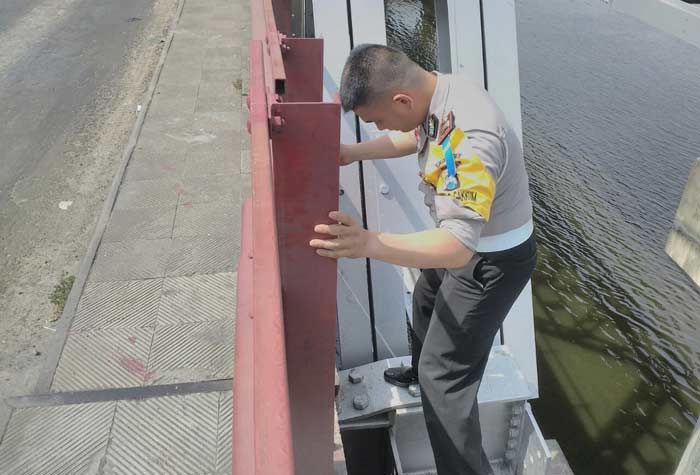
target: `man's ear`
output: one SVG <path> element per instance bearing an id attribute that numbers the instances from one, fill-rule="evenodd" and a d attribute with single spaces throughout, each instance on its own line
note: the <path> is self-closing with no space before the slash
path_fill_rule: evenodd
<path id="1" fill-rule="evenodd" d="M 405 106 L 409 106 L 409 108 L 413 108 L 414 102 L 413 98 L 411 96 L 404 94 L 400 93 L 393 96 L 392 100 L 397 103 L 401 104 Z"/>

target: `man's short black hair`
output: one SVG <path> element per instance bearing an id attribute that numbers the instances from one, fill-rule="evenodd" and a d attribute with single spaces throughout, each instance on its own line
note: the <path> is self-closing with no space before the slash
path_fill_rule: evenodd
<path id="1" fill-rule="evenodd" d="M 399 50 L 388 46 L 373 44 L 363 44 L 354 48 L 350 53 L 343 70 L 340 87 L 340 98 L 342 107 L 346 111 L 353 110 L 357 107 L 366 105 L 379 99 L 386 93 L 402 87 L 410 87 L 420 67 L 409 58 L 406 54 Z"/>

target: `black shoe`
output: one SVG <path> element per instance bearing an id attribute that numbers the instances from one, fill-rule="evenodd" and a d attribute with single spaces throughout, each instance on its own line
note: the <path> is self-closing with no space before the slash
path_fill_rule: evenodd
<path id="1" fill-rule="evenodd" d="M 393 367 L 389 368 L 384 371 L 384 378 L 386 382 L 401 387 L 407 387 L 414 384 L 418 384 L 418 378 L 416 373 L 411 366 L 401 366 L 399 367 Z"/>

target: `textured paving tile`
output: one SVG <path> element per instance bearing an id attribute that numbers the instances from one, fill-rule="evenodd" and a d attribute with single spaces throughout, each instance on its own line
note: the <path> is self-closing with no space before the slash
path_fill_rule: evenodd
<path id="1" fill-rule="evenodd" d="M 205 49 L 202 65 L 203 70 L 216 70 L 223 69 L 240 71 L 242 56 L 239 48 L 214 47 Z"/>
<path id="2" fill-rule="evenodd" d="M 190 177 L 182 180 L 184 190 L 181 196 L 180 205 L 204 203 L 216 201 L 226 201 L 232 204 L 232 206 L 238 206 L 238 192 L 240 185 L 240 176 L 236 174 L 234 175 L 218 175 L 198 177 Z"/>
<path id="3" fill-rule="evenodd" d="M 246 122 L 241 119 L 241 115 L 236 112 L 200 112 L 193 115 L 192 123 L 195 130 L 203 130 L 215 132 L 219 130 L 226 130 L 239 131 L 244 123 Z"/>
<path id="4" fill-rule="evenodd" d="M 182 277 L 166 278 L 164 283 L 157 321 L 159 326 L 183 322 L 212 321 L 234 318 L 236 308 L 236 273 L 220 273 Z"/>
<path id="5" fill-rule="evenodd" d="M 240 101 L 233 96 L 222 96 L 220 97 L 199 97 L 196 102 L 196 106 L 194 112 L 198 113 L 215 112 L 238 112 L 240 105 Z"/>
<path id="6" fill-rule="evenodd" d="M 166 268 L 166 276 L 180 276 L 198 274 L 208 274 L 235 271 L 239 254 L 240 244 L 239 240 L 232 238 L 177 238 L 173 239 Z"/>
<path id="7" fill-rule="evenodd" d="M 153 341 L 148 368 L 151 374 L 155 375 L 148 384 L 167 384 L 196 381 L 202 381 L 228 378 L 232 378 L 234 329 L 233 318 L 210 322 L 192 322 L 158 326 Z"/>
<path id="8" fill-rule="evenodd" d="M 147 371 L 148 356 L 154 328 L 120 328 L 115 329 L 87 331 L 70 334 L 62 354 L 51 389 L 53 391 L 70 391 L 124 387 L 137 387 L 151 381 L 155 376 Z"/>
<path id="9" fill-rule="evenodd" d="M 113 211 L 109 222 L 102 240 L 104 242 L 123 241 L 137 239 L 162 239 L 171 237 L 175 215 L 176 208 L 174 205 L 167 208 L 127 209 Z"/>
<path id="10" fill-rule="evenodd" d="M 157 86 L 148 112 L 150 118 L 161 115 L 181 115 L 193 112 L 193 110 L 199 88 L 198 84 L 184 83 L 186 84 L 176 84 L 162 83 Z M 195 69 L 199 67 L 199 60 L 195 64 L 191 61 L 184 61 L 179 65 L 183 69 Z M 172 58 L 170 64 L 180 64 Z"/>
<path id="11" fill-rule="evenodd" d="M 228 81 L 232 80 L 241 76 L 240 70 L 233 68 L 229 69 L 221 70 L 206 70 L 202 71 L 202 82 L 213 81 Z M 239 103 L 242 101 L 238 98 Z"/>
<path id="12" fill-rule="evenodd" d="M 213 473 L 216 463 L 218 407 L 219 393 L 183 395 L 148 399 L 140 401 L 120 401 L 117 408 L 109 448 L 107 452 L 104 473 L 119 474 L 198 474 Z"/>
<path id="13" fill-rule="evenodd" d="M 166 178 L 172 180 L 179 180 L 184 174 L 186 163 L 186 157 L 184 153 L 180 156 L 172 155 L 159 157 L 155 156 L 149 156 L 142 152 L 138 155 L 133 155 L 128 165 L 124 181 L 127 182 L 143 180 L 154 180 L 162 178 Z"/>
<path id="14" fill-rule="evenodd" d="M 219 416 L 217 436 L 217 460 L 216 469 L 218 473 L 232 474 L 232 424 L 233 402 L 232 391 L 229 391 L 220 393 L 219 404 Z"/>
<path id="15" fill-rule="evenodd" d="M 239 239 L 240 213 L 237 203 L 232 200 L 195 204 L 186 204 L 178 208 L 173 231 L 173 237 L 193 237 L 197 236 L 212 237 L 231 237 Z"/>
<path id="16" fill-rule="evenodd" d="M 88 279 L 92 282 L 99 281 L 116 281 L 145 279 L 163 277 L 170 254 L 171 239 L 158 239 L 156 240 L 138 240 L 118 242 L 105 242 L 100 245 Z"/>
<path id="17" fill-rule="evenodd" d="M 210 133 L 214 136 L 210 142 L 191 144 L 187 147 L 188 157 L 185 172 L 186 177 L 202 176 L 224 174 L 235 174 L 240 172 L 240 155 L 241 137 L 239 132 L 234 130 L 220 131 Z"/>
<path id="18" fill-rule="evenodd" d="M 72 332 L 91 329 L 122 328 L 135 328 L 153 326 L 157 317 L 163 284 L 163 279 L 150 279 L 146 280 L 112 282 L 95 282 L 87 284 L 81 297 L 76 316 L 71 327 Z"/>
<path id="19" fill-rule="evenodd" d="M 168 130 L 156 129 L 142 130 L 139 136 L 138 141 L 131 159 L 131 161 L 144 158 L 150 160 L 154 158 L 165 158 L 173 156 L 180 157 L 184 155 L 182 151 L 182 145 L 191 129 L 191 121 L 181 127 L 174 127 Z M 161 121 L 153 121 L 147 121 L 148 126 Z"/>
<path id="20" fill-rule="evenodd" d="M 144 136 L 155 136 L 189 130 L 192 124 L 192 115 L 183 115 L 154 118 L 147 119 L 144 123 L 143 127 L 139 136 L 139 143 L 137 143 L 137 149 L 142 145 Z"/>
<path id="21" fill-rule="evenodd" d="M 40 474 L 77 474 L 98 473 L 98 468 L 106 451 L 111 424 L 115 409 L 116 402 L 106 402 L 52 407 L 41 407 L 16 410 L 13 414 L 0 447 L 0 468 L 3 474 L 19 475 Z"/>
<path id="22" fill-rule="evenodd" d="M 240 173 L 240 154 L 237 148 L 236 149 L 224 150 L 211 149 L 210 151 L 202 152 L 201 149 L 197 152 L 193 151 L 187 161 L 185 171 L 185 177 L 209 176 L 215 175 Z"/>
<path id="23" fill-rule="evenodd" d="M 179 61 L 181 62 L 166 61 L 166 62 L 159 78 L 159 85 L 171 85 L 175 86 L 192 85 L 197 85 L 202 78 L 201 67 L 192 65 L 189 61 Z"/>
<path id="24" fill-rule="evenodd" d="M 182 190 L 182 185 L 179 181 L 171 179 L 159 179 L 157 180 L 147 180 L 123 183 L 120 189 L 114 208 L 115 210 L 132 209 L 155 208 L 166 208 L 177 205 L 179 194 Z"/>
<path id="25" fill-rule="evenodd" d="M 239 76 L 226 79 L 228 80 L 210 81 L 201 81 L 197 97 L 199 98 L 220 97 L 227 98 L 227 101 L 233 102 L 235 96 L 239 94 L 239 90 L 233 85 L 240 83 Z"/>

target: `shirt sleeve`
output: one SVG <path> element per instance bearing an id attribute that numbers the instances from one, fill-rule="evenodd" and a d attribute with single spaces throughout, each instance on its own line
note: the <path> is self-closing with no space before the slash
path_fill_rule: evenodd
<path id="1" fill-rule="evenodd" d="M 473 131 L 467 134 L 456 128 L 442 144 L 433 144 L 439 149 L 431 150 L 440 158 L 435 163 L 440 164 L 433 173 L 435 190 L 435 211 L 439 227 L 448 230 L 463 244 L 470 249 L 476 250 L 484 224 L 490 219 L 492 205 L 495 198 L 497 180 L 505 165 L 505 149 L 500 138 L 488 132 Z M 446 144 L 449 139 L 452 143 Z"/>

